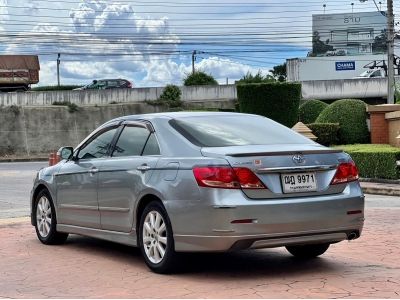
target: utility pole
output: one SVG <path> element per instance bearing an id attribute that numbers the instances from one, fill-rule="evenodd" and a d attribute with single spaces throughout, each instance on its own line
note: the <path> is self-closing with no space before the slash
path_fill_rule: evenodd
<path id="1" fill-rule="evenodd" d="M 58 53 L 57 62 L 57 78 L 58 86 L 60 86 L 60 74 L 59 70 L 60 62 L 60 53 Z"/>
<path id="2" fill-rule="evenodd" d="M 192 74 L 196 73 L 195 72 L 195 65 L 194 65 L 195 63 L 197 51 L 195 49 L 192 53 Z"/>
<path id="3" fill-rule="evenodd" d="M 387 37 L 388 65 L 388 83 L 387 104 L 394 104 L 394 90 L 395 86 L 394 73 L 394 25 L 393 4 L 393 0 L 387 0 L 387 24 L 388 30 Z"/>

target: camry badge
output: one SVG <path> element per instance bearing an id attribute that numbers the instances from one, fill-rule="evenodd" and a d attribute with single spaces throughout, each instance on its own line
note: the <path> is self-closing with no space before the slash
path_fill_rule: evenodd
<path id="1" fill-rule="evenodd" d="M 292 157 L 293 162 L 295 162 L 297 164 L 301 164 L 305 162 L 305 160 L 304 156 L 300 154 L 297 154 Z"/>

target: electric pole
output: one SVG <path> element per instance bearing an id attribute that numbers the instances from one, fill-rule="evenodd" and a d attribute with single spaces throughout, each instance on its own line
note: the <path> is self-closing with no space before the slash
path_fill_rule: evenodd
<path id="1" fill-rule="evenodd" d="M 387 25 L 388 29 L 387 36 L 387 40 L 388 62 L 388 87 L 387 104 L 394 104 L 394 90 L 395 86 L 394 73 L 394 25 L 393 4 L 393 0 L 387 0 Z"/>
<path id="2" fill-rule="evenodd" d="M 59 70 L 60 62 L 60 53 L 58 53 L 57 62 L 57 78 L 58 86 L 60 86 L 60 74 Z"/>
<path id="3" fill-rule="evenodd" d="M 195 72 L 195 64 L 194 66 L 196 58 L 196 53 L 197 53 L 195 49 L 192 53 L 192 74 L 196 73 Z"/>

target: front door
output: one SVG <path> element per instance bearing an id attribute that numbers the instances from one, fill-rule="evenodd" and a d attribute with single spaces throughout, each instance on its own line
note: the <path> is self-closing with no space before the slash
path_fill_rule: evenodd
<path id="1" fill-rule="evenodd" d="M 94 134 L 87 142 L 83 144 L 75 155 L 74 159 L 64 163 L 56 176 L 58 216 L 58 223 L 93 228 L 101 228 L 100 217 L 97 198 L 98 192 L 98 187 L 99 169 L 110 151 L 110 147 L 117 130 L 117 126 L 111 126 Z"/>

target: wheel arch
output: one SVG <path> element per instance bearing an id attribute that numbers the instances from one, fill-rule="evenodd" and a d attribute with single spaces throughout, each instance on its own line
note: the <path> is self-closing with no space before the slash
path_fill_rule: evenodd
<path id="1" fill-rule="evenodd" d="M 33 227 L 34 225 L 34 204 L 37 196 L 41 191 L 45 190 L 49 193 L 52 201 L 54 199 L 49 188 L 43 183 L 39 183 L 32 193 L 31 204 L 31 223 Z M 54 203 L 53 201 L 53 205 L 55 205 Z"/>
<path id="2" fill-rule="evenodd" d="M 165 206 L 160 198 L 154 194 L 147 194 L 143 196 L 138 202 L 135 213 L 135 222 L 134 224 L 136 231 L 137 236 L 138 234 L 140 222 L 140 219 L 143 212 L 148 203 L 152 202 L 153 201 L 159 202 L 164 208 L 165 210 Z"/>

